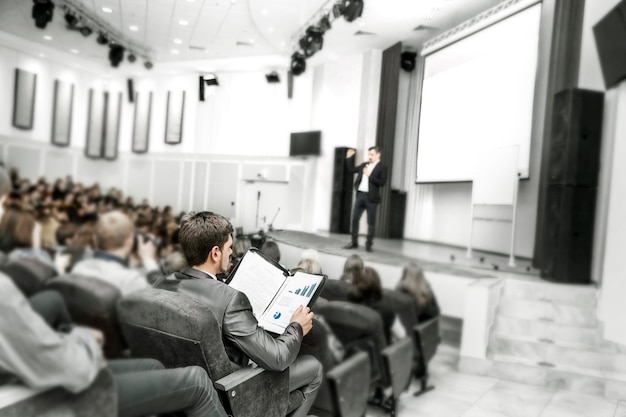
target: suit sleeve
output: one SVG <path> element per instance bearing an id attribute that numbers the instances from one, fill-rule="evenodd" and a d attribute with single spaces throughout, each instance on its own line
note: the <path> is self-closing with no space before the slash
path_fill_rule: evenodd
<path id="1" fill-rule="evenodd" d="M 377 175 L 370 175 L 369 181 L 374 184 L 378 186 L 384 186 L 386 182 L 387 176 L 387 169 L 385 165 L 379 164 L 380 168 L 376 174 Z"/>
<path id="2" fill-rule="evenodd" d="M 352 156 L 346 159 L 346 166 L 348 171 L 352 173 L 357 173 L 362 170 L 364 164 L 361 164 L 357 166 L 355 166 L 355 155 Z"/>
<path id="3" fill-rule="evenodd" d="M 248 299 L 243 293 L 238 292 L 231 300 L 225 312 L 222 331 L 225 338 L 234 344 L 251 359 L 264 369 L 275 371 L 281 371 L 287 368 L 297 357 L 303 337 L 302 327 L 296 323 L 292 323 L 288 326 L 283 334 L 275 338 L 258 325 L 257 321 L 252 312 L 252 308 Z"/>

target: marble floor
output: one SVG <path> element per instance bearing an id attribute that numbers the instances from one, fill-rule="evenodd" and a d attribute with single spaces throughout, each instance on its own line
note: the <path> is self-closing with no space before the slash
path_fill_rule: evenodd
<path id="1" fill-rule="evenodd" d="M 459 347 L 442 343 L 430 364 L 431 383 L 436 389 L 416 398 L 412 394 L 417 388 L 416 382 L 400 399 L 398 410 L 398 417 L 626 417 L 626 401 L 614 401 L 599 397 L 517 383 L 493 378 L 460 373 L 456 370 L 459 359 Z M 370 406 L 366 417 L 383 417 L 389 414 Z"/>

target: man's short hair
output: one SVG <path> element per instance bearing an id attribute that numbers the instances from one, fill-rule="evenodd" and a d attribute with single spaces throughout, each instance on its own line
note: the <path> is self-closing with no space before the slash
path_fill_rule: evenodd
<path id="1" fill-rule="evenodd" d="M 132 221 L 127 215 L 120 211 L 111 211 L 111 212 L 101 215 L 96 225 L 95 239 L 97 249 L 105 251 L 118 249 L 123 247 L 126 241 L 134 232 L 134 225 Z"/>
<path id="2" fill-rule="evenodd" d="M 375 152 L 380 154 L 382 150 L 381 151 L 381 147 L 377 146 L 373 146 L 369 148 L 368 147 L 368 151 L 373 151 L 371 150 L 375 151 Z"/>
<path id="3" fill-rule="evenodd" d="M 218 246 L 221 250 L 233 232 L 233 228 L 229 221 L 224 217 L 218 214 L 206 211 L 201 212 L 192 212 L 184 216 L 181 221 L 181 225 L 178 238 L 183 254 L 191 267 L 205 264 L 208 255 L 215 246 Z"/>
<path id="4" fill-rule="evenodd" d="M 12 190 L 12 182 L 9 175 L 4 167 L 0 167 L 0 199 L 4 196 L 9 194 Z"/>

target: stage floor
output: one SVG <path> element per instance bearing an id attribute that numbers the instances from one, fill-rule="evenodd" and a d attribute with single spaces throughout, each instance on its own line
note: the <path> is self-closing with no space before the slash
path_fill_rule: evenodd
<path id="1" fill-rule="evenodd" d="M 357 249 L 342 249 L 350 240 L 350 236 L 346 234 L 336 234 L 321 232 L 316 234 L 297 231 L 282 230 L 269 232 L 268 236 L 279 242 L 305 249 L 314 249 L 321 253 L 345 257 L 355 253 L 368 262 L 398 266 L 402 267 L 410 262 L 416 262 L 422 266 L 425 271 L 440 272 L 472 278 L 492 278 L 516 275 L 528 277 L 539 277 L 539 271 L 532 268 L 530 259 L 515 258 L 515 266 L 509 266 L 509 256 L 501 255 L 474 250 L 471 258 L 466 257 L 466 248 L 453 247 L 446 245 L 398 239 L 374 239 L 374 252 L 366 252 L 363 244 Z"/>

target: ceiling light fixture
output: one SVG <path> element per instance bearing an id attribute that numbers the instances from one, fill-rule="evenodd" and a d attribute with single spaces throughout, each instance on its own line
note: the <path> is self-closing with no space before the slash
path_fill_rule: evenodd
<path id="1" fill-rule="evenodd" d="M 45 35 L 44 37 L 43 35 L 44 40 L 50 41 L 54 38 L 53 37 L 49 35 Z"/>
<path id="2" fill-rule="evenodd" d="M 183 43 L 181 39 L 180 39 L 177 38 L 172 41 L 176 44 L 181 44 Z"/>
<path id="3" fill-rule="evenodd" d="M 35 21 L 35 25 L 37 28 L 44 29 L 50 21 L 52 21 L 54 5 L 50 0 L 34 0 L 34 2 L 31 13 L 32 17 Z"/>
<path id="4" fill-rule="evenodd" d="M 305 58 L 301 53 L 297 52 L 296 52 L 291 56 L 291 61 L 290 68 L 293 74 L 293 75 L 298 76 L 305 72 L 306 68 L 306 62 Z"/>
<path id="5" fill-rule="evenodd" d="M 190 23 L 186 20 L 181 19 L 180 21 L 179 19 L 179 25 L 184 26 L 186 26 Z"/>
<path id="6" fill-rule="evenodd" d="M 343 15 L 345 20 L 349 22 L 353 21 L 362 15 L 364 4 L 363 0 L 343 0 L 342 4 L 343 10 Z"/>
<path id="7" fill-rule="evenodd" d="M 110 47 L 108 58 L 112 67 L 117 68 L 122 61 L 123 61 L 125 49 L 123 46 L 116 44 L 111 44 Z"/>
<path id="8" fill-rule="evenodd" d="M 130 31 L 138 31 L 139 27 L 138 29 L 138 26 L 134 25 L 130 25 L 129 28 Z"/>
<path id="9" fill-rule="evenodd" d="M 108 7 L 102 7 L 102 11 L 105 13 L 112 13 L 112 8 Z"/>

